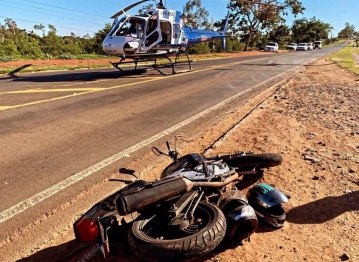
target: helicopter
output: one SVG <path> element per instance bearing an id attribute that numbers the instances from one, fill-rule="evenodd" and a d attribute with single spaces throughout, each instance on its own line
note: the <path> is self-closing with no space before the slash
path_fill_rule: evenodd
<path id="1" fill-rule="evenodd" d="M 126 63 L 134 63 L 136 71 L 138 63 L 151 61 L 155 63 L 151 67 L 164 75 L 166 74 L 160 69 L 168 66 L 172 68 L 172 74 L 179 73 L 175 71 L 175 65 L 187 62 L 189 69 L 180 72 L 192 71 L 191 61 L 185 48 L 199 43 L 211 41 L 217 39 L 222 39 L 222 48 L 225 49 L 226 28 L 228 24 L 229 12 L 228 12 L 225 25 L 222 32 L 218 32 L 207 30 L 194 29 L 185 26 L 186 19 L 180 11 L 170 10 L 165 7 L 162 0 L 157 3 L 156 8 L 148 10 L 143 14 L 131 15 L 126 12 L 140 4 L 152 0 L 141 0 L 126 7 L 115 14 L 110 18 L 114 19 L 112 26 L 108 34 L 103 41 L 103 49 L 108 55 L 121 57 L 119 62 L 110 62 L 113 66 L 122 72 L 126 72 L 120 66 Z M 167 59 L 168 64 L 157 64 L 158 59 Z M 185 54 L 187 60 L 180 62 L 179 59 L 181 54 Z"/>

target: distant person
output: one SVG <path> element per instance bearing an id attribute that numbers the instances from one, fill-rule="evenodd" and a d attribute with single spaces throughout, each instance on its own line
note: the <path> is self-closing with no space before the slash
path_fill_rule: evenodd
<path id="1" fill-rule="evenodd" d="M 132 36 L 133 34 L 136 35 L 136 28 L 137 20 L 133 20 L 132 22 L 131 20 L 131 24 L 129 30 L 129 32 Z"/>

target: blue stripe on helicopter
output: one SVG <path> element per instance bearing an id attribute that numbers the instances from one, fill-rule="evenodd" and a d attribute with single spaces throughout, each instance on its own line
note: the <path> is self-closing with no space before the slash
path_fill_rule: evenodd
<path id="1" fill-rule="evenodd" d="M 193 29 L 188 27 L 184 27 L 184 31 L 187 36 L 188 40 L 188 45 L 191 45 L 196 44 L 202 42 L 209 41 L 214 39 L 218 39 L 228 37 L 222 34 L 224 33 L 220 33 L 212 31 L 205 30 Z"/>
<path id="2" fill-rule="evenodd" d="M 180 22 L 182 18 L 182 13 L 180 11 L 176 11 L 175 17 L 175 21 L 176 23 L 180 23 Z"/>

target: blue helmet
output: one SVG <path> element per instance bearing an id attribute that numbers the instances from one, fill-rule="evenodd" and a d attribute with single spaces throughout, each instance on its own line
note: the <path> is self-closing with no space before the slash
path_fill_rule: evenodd
<path id="1" fill-rule="evenodd" d="M 252 206 L 259 220 L 270 226 L 277 228 L 283 227 L 284 223 L 286 219 L 286 213 L 280 204 L 287 202 L 288 198 L 280 191 L 266 184 L 258 184 L 250 189 L 247 194 L 248 203 Z"/>

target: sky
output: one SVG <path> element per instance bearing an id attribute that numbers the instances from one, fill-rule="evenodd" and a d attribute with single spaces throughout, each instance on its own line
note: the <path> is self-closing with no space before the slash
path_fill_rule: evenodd
<path id="1" fill-rule="evenodd" d="M 17 24 L 19 28 L 29 31 L 33 30 L 33 26 L 37 24 L 42 24 L 47 28 L 49 24 L 53 25 L 57 30 L 57 34 L 62 36 L 71 34 L 71 32 L 78 36 L 84 36 L 88 33 L 91 37 L 99 30 L 103 29 L 106 23 L 112 23 L 111 16 L 120 10 L 137 1 L 138 0 L 31 0 L 0 0 L 0 24 L 4 24 L 5 18 L 12 18 Z M 346 22 L 355 26 L 356 30 L 359 31 L 359 0 L 301 0 L 302 4 L 306 8 L 304 15 L 300 15 L 296 18 L 305 18 L 309 19 L 313 17 L 334 27 L 332 34 L 335 38 L 344 27 Z M 202 4 L 209 13 L 209 23 L 213 17 L 214 21 L 218 21 L 224 18 L 227 12 L 226 7 L 228 0 L 202 0 Z M 168 9 L 182 11 L 183 7 L 187 0 L 162 0 Z M 127 12 L 132 15 L 136 14 L 137 10 L 145 5 L 156 2 L 150 1 L 139 5 Z M 292 26 L 295 18 L 289 14 L 286 18 L 288 26 Z M 277 0 L 282 3 L 285 0 Z"/>

